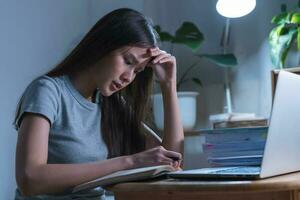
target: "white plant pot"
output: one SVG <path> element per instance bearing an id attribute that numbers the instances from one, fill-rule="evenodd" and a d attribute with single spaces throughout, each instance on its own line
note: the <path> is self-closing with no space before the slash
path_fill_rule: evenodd
<path id="1" fill-rule="evenodd" d="M 179 92 L 177 93 L 179 104 L 179 106 L 182 124 L 185 131 L 191 130 L 195 127 L 196 123 L 197 113 L 197 96 L 200 94 L 197 92 Z M 164 112 L 162 94 L 156 94 L 154 95 L 153 96 L 153 108 L 155 124 L 159 130 L 163 130 L 164 128 Z"/>

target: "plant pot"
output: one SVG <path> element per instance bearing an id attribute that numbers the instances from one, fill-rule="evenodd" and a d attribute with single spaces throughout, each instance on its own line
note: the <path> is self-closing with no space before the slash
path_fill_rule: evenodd
<path id="1" fill-rule="evenodd" d="M 183 128 L 185 131 L 189 131 L 193 129 L 194 128 L 196 124 L 197 112 L 197 96 L 200 94 L 197 92 L 179 92 L 177 93 L 178 99 L 180 112 L 182 124 L 183 124 Z M 153 108 L 155 124 L 159 130 L 163 130 L 164 128 L 164 114 L 163 103 L 162 94 L 154 94 L 153 97 Z"/>

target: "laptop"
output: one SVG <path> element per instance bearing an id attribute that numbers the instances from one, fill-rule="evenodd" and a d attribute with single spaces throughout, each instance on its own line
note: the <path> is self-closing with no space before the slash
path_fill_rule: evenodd
<path id="1" fill-rule="evenodd" d="M 300 171 L 300 161 L 299 157 L 300 153 L 300 90 L 299 92 L 300 84 L 300 76 L 286 71 L 280 71 L 278 76 L 276 89 L 272 109 L 267 136 L 262 159 L 261 166 L 219 167 L 195 169 L 169 173 L 168 177 L 172 178 L 193 179 L 214 178 L 218 179 L 222 178 L 239 179 L 260 179 L 297 171 Z"/>

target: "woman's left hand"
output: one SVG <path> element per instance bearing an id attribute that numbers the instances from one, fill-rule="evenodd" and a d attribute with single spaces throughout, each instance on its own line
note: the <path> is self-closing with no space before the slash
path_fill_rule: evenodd
<path id="1" fill-rule="evenodd" d="M 150 61 L 149 66 L 153 68 L 154 72 L 156 77 L 160 83 L 160 84 L 164 84 L 171 83 L 171 82 L 176 83 L 176 58 L 170 54 L 162 50 L 160 50 L 157 46 L 156 48 L 152 48 L 149 50 L 150 52 L 151 57 L 153 57 L 152 61 Z"/>

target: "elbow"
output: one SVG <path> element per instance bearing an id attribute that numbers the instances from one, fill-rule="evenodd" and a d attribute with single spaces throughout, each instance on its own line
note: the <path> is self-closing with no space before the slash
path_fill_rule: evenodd
<path id="1" fill-rule="evenodd" d="M 26 173 L 18 174 L 17 172 L 16 180 L 18 188 L 20 191 L 22 195 L 22 196 L 27 197 L 34 196 L 39 194 L 37 186 L 36 181 L 34 181 L 33 175 L 30 173 Z"/>

